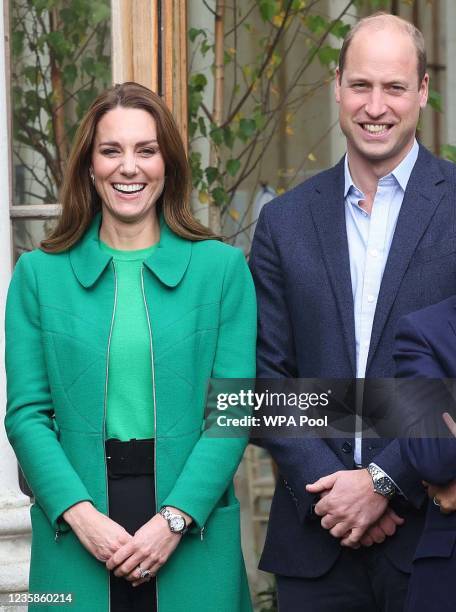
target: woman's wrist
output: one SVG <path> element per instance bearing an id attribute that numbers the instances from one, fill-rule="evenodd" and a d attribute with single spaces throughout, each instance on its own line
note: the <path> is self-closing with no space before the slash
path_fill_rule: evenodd
<path id="1" fill-rule="evenodd" d="M 75 504 L 62 513 L 62 518 L 72 527 L 80 521 L 80 519 L 85 517 L 93 512 L 94 508 L 93 504 L 89 501 L 82 501 Z"/>
<path id="2" fill-rule="evenodd" d="M 193 518 L 182 510 L 178 508 L 172 506 L 166 505 L 168 506 L 165 506 L 170 512 L 181 515 L 184 519 L 186 524 L 187 529 L 190 526 L 193 521 Z"/>

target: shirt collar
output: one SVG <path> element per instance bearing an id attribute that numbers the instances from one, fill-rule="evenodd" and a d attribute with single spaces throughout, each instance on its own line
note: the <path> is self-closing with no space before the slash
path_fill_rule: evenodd
<path id="1" fill-rule="evenodd" d="M 160 240 L 155 251 L 144 261 L 144 265 L 164 284 L 171 288 L 177 286 L 184 276 L 190 261 L 192 245 L 191 241 L 184 239 L 173 232 L 166 223 L 162 214 L 160 220 Z M 91 224 L 79 242 L 70 249 L 69 254 L 74 272 L 80 283 L 86 288 L 93 286 L 112 260 L 112 256 L 99 248 L 99 230 L 101 222 L 101 216 L 99 212 L 93 219 Z"/>
<path id="2" fill-rule="evenodd" d="M 391 173 L 381 178 L 379 182 L 389 178 L 391 176 L 395 178 L 401 189 L 405 192 L 409 180 L 419 152 L 419 146 L 415 138 L 412 148 L 406 156 Z M 348 161 L 348 156 L 346 153 L 344 161 L 344 176 L 345 180 L 344 191 L 344 198 L 346 197 L 351 188 L 362 195 L 362 192 L 358 189 L 354 183 L 350 173 Z"/>

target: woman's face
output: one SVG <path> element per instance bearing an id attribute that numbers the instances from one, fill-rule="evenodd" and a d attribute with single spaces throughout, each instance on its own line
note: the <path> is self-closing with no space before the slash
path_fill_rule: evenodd
<path id="1" fill-rule="evenodd" d="M 113 221 L 119 221 L 123 223 L 138 223 L 150 214 L 163 190 L 165 177 L 165 164 L 158 146 L 155 120 L 149 113 L 141 109 L 118 107 L 104 114 L 97 126 L 92 155 L 92 166 L 95 187 L 102 201 L 102 213 L 111 217 Z"/>

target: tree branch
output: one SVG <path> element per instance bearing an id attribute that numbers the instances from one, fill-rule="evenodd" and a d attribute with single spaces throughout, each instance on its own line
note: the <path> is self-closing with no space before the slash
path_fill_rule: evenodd
<path id="1" fill-rule="evenodd" d="M 283 32 L 291 9 L 292 1 L 288 0 L 287 8 L 282 22 L 276 33 L 272 43 L 269 48 L 265 59 L 260 68 L 257 77 L 252 82 L 244 93 L 240 100 L 221 126 L 224 127 L 230 123 L 238 113 L 252 92 L 256 81 L 260 78 L 268 65 L 274 51 L 277 46 Z"/>

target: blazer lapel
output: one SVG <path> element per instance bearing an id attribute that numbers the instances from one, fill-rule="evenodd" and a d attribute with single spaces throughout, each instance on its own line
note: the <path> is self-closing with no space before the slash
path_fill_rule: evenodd
<path id="1" fill-rule="evenodd" d="M 367 371 L 378 346 L 385 325 L 399 289 L 403 277 L 419 242 L 426 230 L 436 209 L 444 194 L 444 178 L 433 156 L 421 146 L 420 152 L 407 186 L 381 284 L 373 325 L 367 367 Z"/>
<path id="2" fill-rule="evenodd" d="M 321 250 L 332 288 L 336 299 L 342 323 L 345 340 L 353 373 L 355 376 L 356 369 L 354 312 L 348 244 L 346 229 L 344 199 L 344 158 L 336 166 L 324 174 L 316 186 L 316 197 L 311 204 L 311 212 L 319 240 Z"/>

